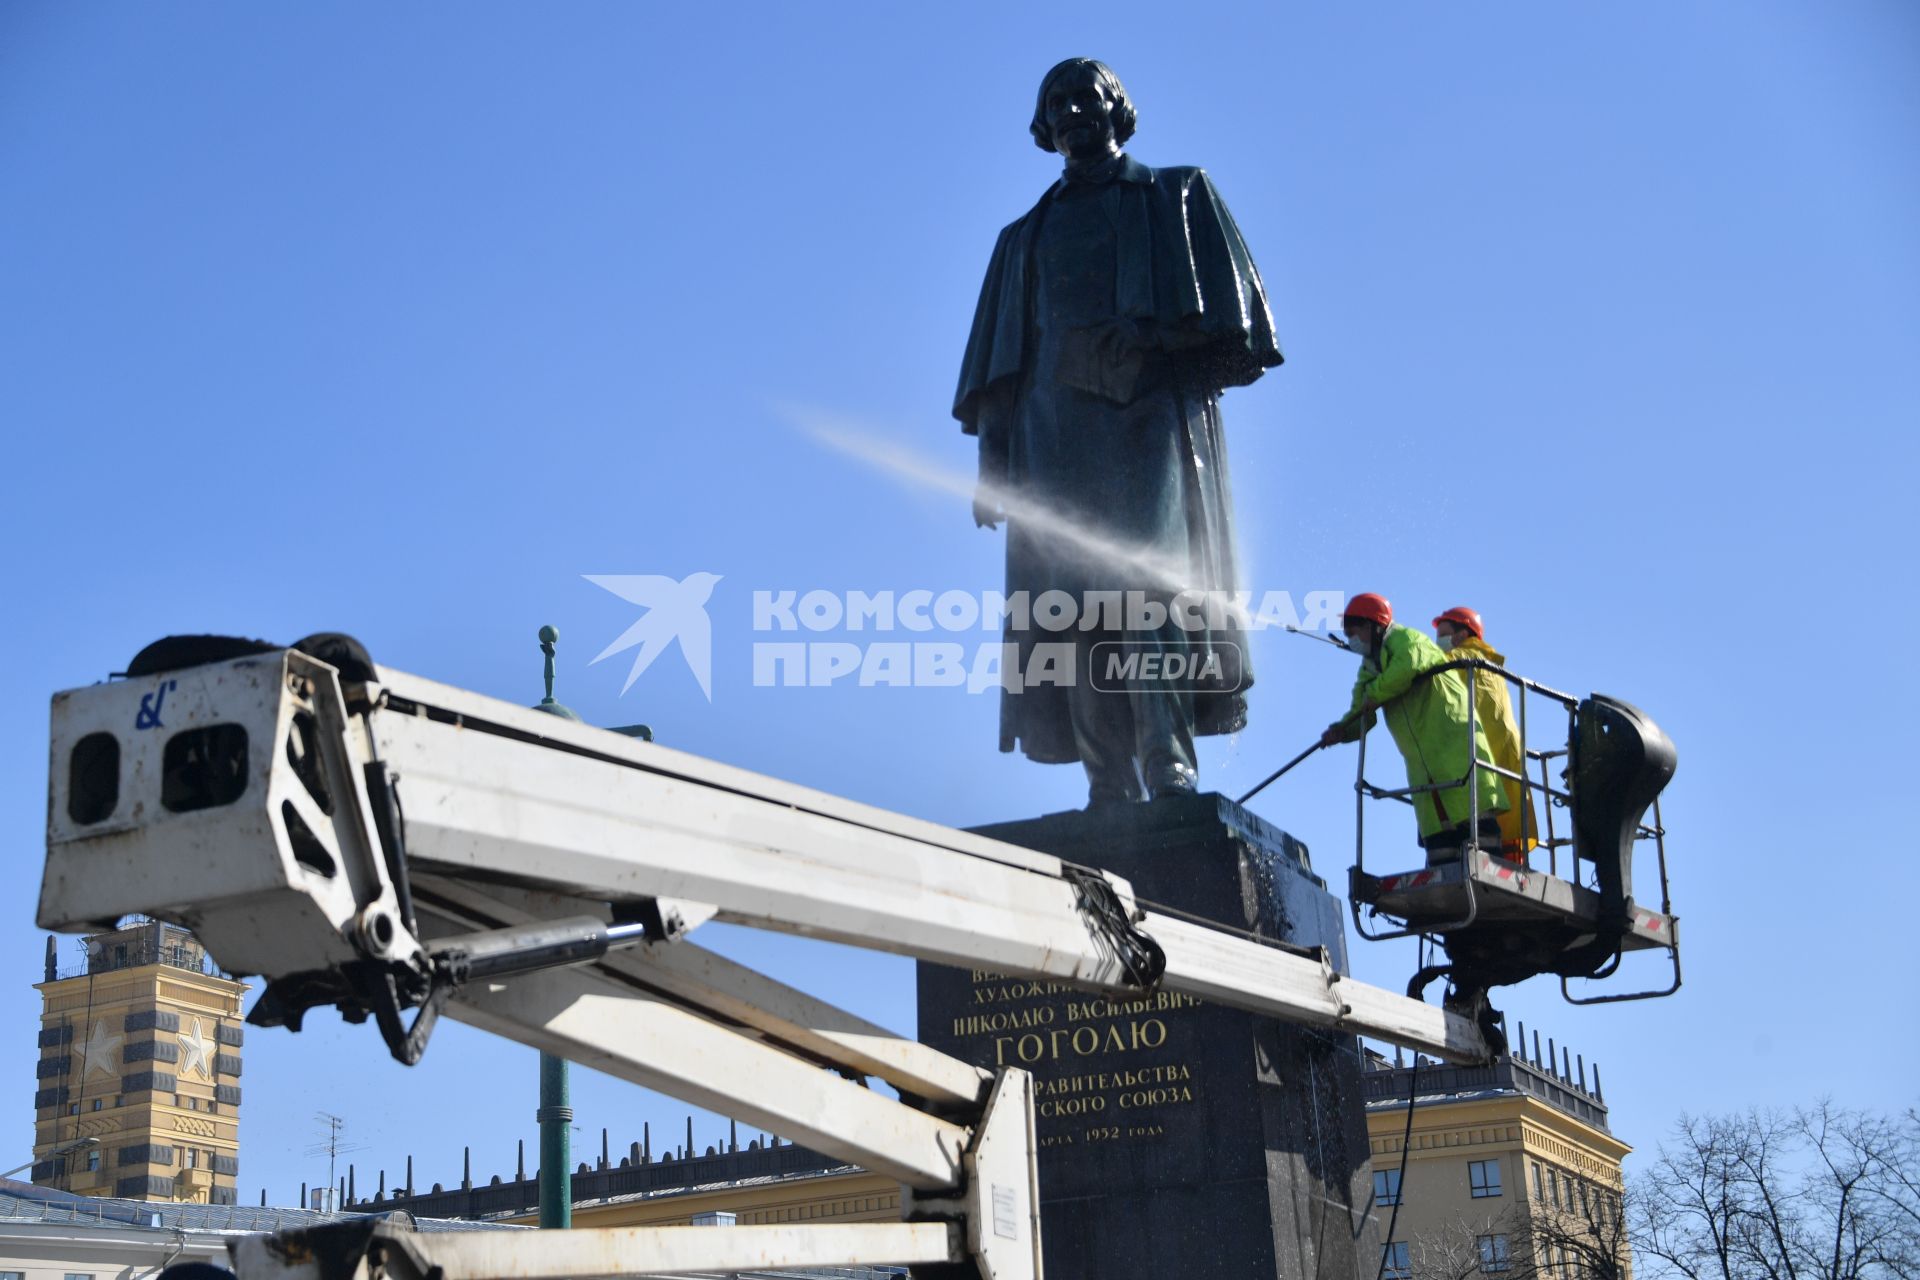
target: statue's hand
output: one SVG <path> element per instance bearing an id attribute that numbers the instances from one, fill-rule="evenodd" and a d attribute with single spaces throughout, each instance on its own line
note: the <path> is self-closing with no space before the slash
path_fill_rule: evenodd
<path id="1" fill-rule="evenodd" d="M 1004 513 L 996 503 L 982 493 L 976 493 L 972 503 L 972 514 L 977 527 L 988 528 L 997 528 L 1004 517 Z"/>

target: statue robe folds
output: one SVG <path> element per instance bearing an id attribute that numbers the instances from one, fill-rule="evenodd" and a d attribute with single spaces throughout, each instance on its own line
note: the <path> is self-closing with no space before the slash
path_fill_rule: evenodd
<path id="1" fill-rule="evenodd" d="M 1083 604 L 1091 592 L 1140 591 L 1164 599 L 1183 591 L 1232 593 L 1237 587 L 1226 457 L 1217 401 L 1224 388 L 1248 384 L 1281 361 L 1264 288 L 1240 231 L 1203 170 L 1187 167 L 1152 169 L 1124 155 L 1089 177 L 1064 178 L 997 240 L 973 322 L 953 410 L 966 432 L 980 436 L 982 477 L 1008 492 L 1007 593 L 1066 591 Z M 1220 660 L 1208 682 L 1180 696 L 1193 734 L 1227 733 L 1245 725 L 1244 689 L 1251 683 L 1242 636 L 1231 626 L 1104 636 Z M 1000 747 L 1048 763 L 1079 759 L 1071 719 L 1073 689 L 1030 685 L 1003 693 Z M 1088 638 L 1044 631 L 1036 624 L 1005 636 L 1025 661 L 1036 643 Z"/>

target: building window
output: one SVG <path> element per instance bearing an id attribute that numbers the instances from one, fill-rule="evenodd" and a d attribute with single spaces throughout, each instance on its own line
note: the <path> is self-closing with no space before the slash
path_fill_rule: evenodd
<path id="1" fill-rule="evenodd" d="M 197 1164 L 197 1154 L 196 1149 L 189 1147 L 183 1148 L 183 1163 L 185 1168 L 194 1168 Z"/>
<path id="2" fill-rule="evenodd" d="M 1382 1280 L 1412 1280 L 1412 1269 L 1410 1263 L 1410 1245 L 1406 1242 L 1391 1242 L 1383 1246 L 1383 1257 Z"/>
<path id="3" fill-rule="evenodd" d="M 86 1167 L 89 1172 L 98 1172 L 102 1165 L 102 1153 L 97 1149 L 87 1151 Z"/>
<path id="4" fill-rule="evenodd" d="M 93 1273 L 64 1273 L 64 1280 L 94 1280 Z"/>
<path id="5" fill-rule="evenodd" d="M 1532 1161 L 1531 1169 L 1534 1199 L 1544 1201 L 1545 1197 L 1543 1169 L 1539 1161 Z"/>
<path id="6" fill-rule="evenodd" d="M 210 1113 L 217 1113 L 219 1108 L 218 1100 L 208 1100 L 206 1110 Z"/>
<path id="7" fill-rule="evenodd" d="M 1504 1234 L 1490 1234 L 1477 1237 L 1480 1269 L 1483 1273 L 1506 1272 L 1510 1267 L 1508 1236 Z"/>
<path id="8" fill-rule="evenodd" d="M 1401 1171 L 1397 1169 L 1390 1170 L 1378 1170 L 1373 1173 L 1374 1196 L 1376 1204 L 1382 1206 L 1398 1205 L 1401 1200 Z"/>
<path id="9" fill-rule="evenodd" d="M 124 1106 L 124 1095 L 116 1095 L 114 1102 L 114 1106 L 117 1108 Z"/>
<path id="10" fill-rule="evenodd" d="M 1472 1198 L 1499 1197 L 1502 1193 L 1502 1188 L 1499 1164 L 1497 1160 L 1485 1160 L 1469 1162 L 1469 1175 Z"/>
<path id="11" fill-rule="evenodd" d="M 0 1271 L 0 1280 L 25 1280 L 25 1273 L 18 1271 Z"/>
<path id="12" fill-rule="evenodd" d="M 76 1102 L 69 1105 L 69 1116 L 76 1116 L 80 1114 L 80 1104 Z"/>
<path id="13" fill-rule="evenodd" d="M 1550 1168 L 1547 1174 L 1549 1189 L 1549 1199 L 1556 1208 L 1562 1208 L 1560 1181 L 1556 1170 Z"/>
<path id="14" fill-rule="evenodd" d="M 103 1099 L 95 1098 L 92 1102 L 90 1110 L 97 1112 L 102 1110 L 104 1103 Z"/>

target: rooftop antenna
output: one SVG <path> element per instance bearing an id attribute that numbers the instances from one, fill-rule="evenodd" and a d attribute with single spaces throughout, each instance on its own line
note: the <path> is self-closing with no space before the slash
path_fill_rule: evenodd
<path id="1" fill-rule="evenodd" d="M 344 1138 L 346 1120 L 337 1114 L 319 1111 L 313 1116 L 320 1131 L 320 1141 L 306 1147 L 306 1154 L 313 1158 L 325 1153 L 329 1161 L 328 1198 L 332 1198 L 337 1175 L 336 1165 L 339 1156 L 365 1149 L 364 1144 L 346 1142 Z M 339 1202 L 325 1208 L 336 1211 L 342 1207 Z"/>

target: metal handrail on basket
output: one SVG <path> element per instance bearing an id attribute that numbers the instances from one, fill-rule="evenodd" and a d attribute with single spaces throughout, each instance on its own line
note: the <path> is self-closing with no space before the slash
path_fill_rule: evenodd
<path id="1" fill-rule="evenodd" d="M 1521 761 L 1519 770 L 1505 768 L 1474 753 L 1465 778 L 1394 788 L 1380 788 L 1366 780 L 1366 726 L 1361 727 L 1356 777 L 1356 874 L 1366 876 L 1364 826 L 1367 799 L 1395 799 L 1410 805 L 1417 794 L 1469 788 L 1469 819 L 1463 851 L 1461 883 L 1467 898 L 1466 914 L 1458 920 L 1375 933 L 1368 930 L 1356 898 L 1348 896 L 1356 931 L 1369 942 L 1453 932 L 1471 927 L 1478 919 L 1480 901 L 1471 856 L 1481 851 L 1479 777 L 1482 771 L 1519 783 L 1528 836 L 1547 851 L 1548 875 L 1559 879 L 1558 854 L 1563 847 L 1573 850 L 1567 882 L 1580 886 L 1580 860 L 1575 833 L 1559 836 L 1554 823 L 1554 808 L 1574 806 L 1571 776 L 1558 788 L 1552 782 L 1549 761 L 1571 757 L 1581 700 L 1480 658 L 1460 658 L 1418 672 L 1406 690 L 1376 708 L 1382 713 L 1422 684 L 1450 670 L 1466 672 L 1469 705 L 1466 730 L 1470 747 L 1478 733 L 1477 671 L 1490 672 L 1517 688 Z M 1661 913 L 1670 928 L 1666 947 L 1672 966 L 1672 981 L 1665 989 L 1584 997 L 1574 996 L 1567 977 L 1561 976 L 1562 997 L 1575 1004 L 1599 1004 L 1665 996 L 1678 991 L 1682 978 L 1677 924 L 1673 916 L 1660 801 L 1654 797 L 1652 826 L 1636 823 L 1636 839 L 1654 841 L 1661 883 Z M 1559 703 L 1568 717 L 1567 747 L 1535 752 L 1527 746 L 1528 702 L 1529 693 Z M 1587 980 L 1608 978 L 1618 970 L 1624 953 L 1616 950 L 1611 962 Z M 1544 798 L 1545 820 L 1544 839 L 1532 811 L 1535 793 Z M 1540 776 L 1537 782 L 1527 773 L 1530 760 L 1539 762 Z M 1376 907 L 1370 907 L 1371 915 L 1394 919 Z"/>
<path id="2" fill-rule="evenodd" d="M 1516 772 L 1482 759 L 1471 747 L 1478 733 L 1477 690 L 1472 672 L 1485 669 L 1519 687 L 1522 764 L 1526 758 L 1526 695 L 1531 690 L 1559 702 L 1567 709 L 1571 741 L 1572 720 L 1580 702 L 1572 696 L 1506 670 L 1500 665 L 1476 658 L 1459 658 L 1415 674 L 1407 690 L 1378 706 L 1381 713 L 1424 683 L 1448 671 L 1467 671 L 1468 715 L 1466 730 L 1472 762 L 1464 778 L 1401 788 L 1380 788 L 1365 781 L 1366 728 L 1360 732 L 1356 789 L 1356 870 L 1364 875 L 1364 810 L 1367 797 L 1399 799 L 1411 805 L 1413 795 L 1467 787 L 1470 807 L 1462 864 L 1462 884 L 1467 900 L 1466 914 L 1457 921 L 1441 922 L 1380 933 L 1369 932 L 1362 918 L 1358 903 L 1348 896 L 1356 931 L 1367 941 L 1382 941 L 1466 929 L 1477 921 L 1480 906 L 1475 877 L 1465 855 L 1481 851 L 1479 774 L 1482 770 L 1519 782 L 1528 813 L 1535 785 L 1523 770 Z M 1556 792 L 1545 779 L 1544 767 L 1540 788 L 1548 797 L 1549 816 L 1554 798 L 1571 801 L 1571 792 Z M 1553 848 L 1549 849 L 1550 863 L 1557 864 Z M 1372 907 L 1374 916 L 1386 915 Z"/>
<path id="3" fill-rule="evenodd" d="M 1636 834 L 1639 839 L 1652 839 L 1655 844 L 1661 884 L 1661 913 L 1668 923 L 1669 939 L 1665 949 L 1669 954 L 1672 972 L 1671 984 L 1662 989 L 1594 996 L 1578 997 L 1572 994 L 1567 977 L 1561 976 L 1562 997 L 1574 1005 L 1605 1004 L 1668 996 L 1678 991 L 1683 980 L 1676 920 L 1673 915 L 1664 845 L 1664 828 L 1658 796 L 1653 801 L 1653 827 L 1638 826 Z M 1619 967 L 1621 954 L 1617 952 L 1611 967 L 1585 980 L 1595 980 L 1611 976 Z"/>
<path id="4" fill-rule="evenodd" d="M 1468 927 L 1477 920 L 1479 906 L 1477 893 L 1471 876 L 1463 876 L 1463 884 L 1467 897 L 1467 913 L 1460 921 L 1444 924 L 1433 924 L 1420 928 L 1409 927 L 1381 933 L 1370 932 L 1362 919 L 1358 902 L 1349 891 L 1348 899 L 1355 930 L 1367 941 L 1385 941 L 1435 932 L 1445 932 Z M 1374 787 L 1365 780 L 1366 733 L 1363 729 L 1359 742 L 1356 791 L 1356 870 L 1364 875 L 1364 819 L 1365 803 L 1370 792 L 1375 798 L 1394 798 L 1412 805 L 1411 793 L 1433 788 L 1405 788 L 1389 791 Z M 1386 916 L 1376 908 L 1370 908 L 1375 916 Z M 1447 787 L 1459 784 L 1450 782 Z"/>

